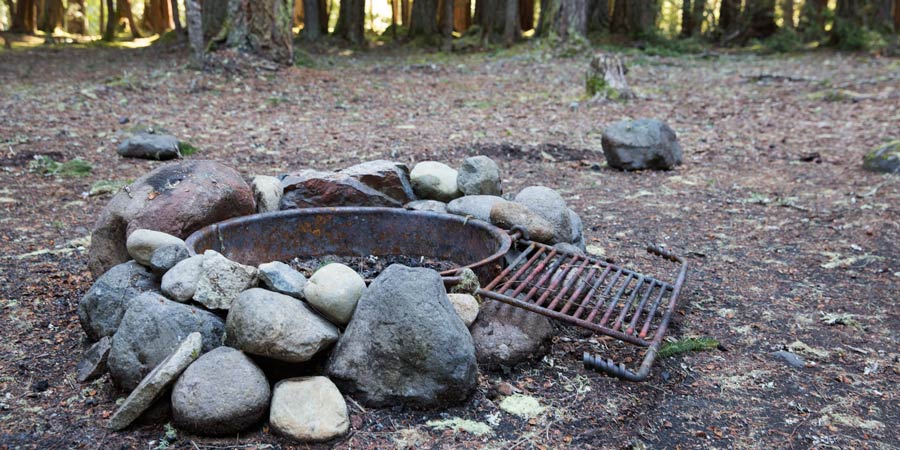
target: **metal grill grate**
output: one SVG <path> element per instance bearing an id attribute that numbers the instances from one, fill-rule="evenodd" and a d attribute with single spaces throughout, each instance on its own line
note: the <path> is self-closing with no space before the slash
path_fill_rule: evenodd
<path id="1" fill-rule="evenodd" d="M 684 260 L 657 247 L 647 247 L 650 253 L 681 264 L 681 269 L 674 284 L 624 268 L 616 264 L 593 257 L 566 252 L 540 243 L 518 240 L 515 251 L 520 253 L 496 278 L 479 291 L 480 295 L 566 322 L 571 323 L 646 349 L 641 367 L 636 372 L 610 360 L 602 360 L 585 352 L 584 359 L 585 366 L 603 371 L 614 376 L 635 381 L 646 380 L 667 327 L 686 274 L 686 264 Z"/>

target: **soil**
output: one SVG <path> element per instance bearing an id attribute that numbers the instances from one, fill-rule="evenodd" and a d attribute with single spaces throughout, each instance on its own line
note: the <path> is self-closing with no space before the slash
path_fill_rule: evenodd
<path id="1" fill-rule="evenodd" d="M 384 269 L 393 264 L 402 264 L 408 267 L 426 267 L 440 272 L 460 267 L 459 265 L 451 261 L 411 255 L 387 255 L 349 256 L 325 255 L 320 257 L 302 258 L 295 258 L 289 262 L 290 266 L 309 277 L 319 268 L 330 263 L 341 263 L 353 269 L 365 279 L 370 280 L 376 278 Z"/>
<path id="2" fill-rule="evenodd" d="M 560 57 L 526 43 L 508 50 L 452 56 L 405 50 L 325 48 L 312 55 L 317 67 L 270 71 L 232 62 L 210 72 L 190 71 L 185 46 L 163 46 L 140 49 L 44 46 L 0 52 L 0 241 L 0 448 L 589 448 L 900 448 L 900 307 L 900 177 L 867 172 L 861 169 L 862 156 L 877 145 L 900 137 L 900 60 L 858 54 L 812 53 L 778 56 L 719 53 L 665 57 L 627 53 L 628 81 L 641 97 L 627 102 L 595 102 L 584 99 L 584 74 L 591 56 Z M 81 386 L 74 381 L 75 365 L 86 343 L 75 313 L 78 301 L 93 282 L 87 268 L 86 237 L 110 195 L 85 195 L 97 181 L 130 181 L 162 163 L 119 158 L 114 148 L 129 131 L 149 127 L 168 131 L 200 149 L 189 158 L 215 159 L 238 169 L 247 178 L 306 168 L 335 169 L 382 157 L 408 163 L 432 158 L 456 166 L 468 155 L 488 152 L 500 165 L 507 194 L 537 183 L 556 188 L 584 220 L 589 249 L 647 272 L 672 277 L 671 267 L 648 260 L 642 247 L 653 242 L 687 257 L 691 268 L 668 338 L 709 337 L 721 342 L 717 350 L 681 353 L 658 361 L 647 383 L 627 383 L 582 368 L 582 352 L 605 354 L 614 342 L 561 325 L 548 357 L 501 372 L 481 371 L 477 393 L 465 404 L 434 411 L 364 408 L 349 400 L 352 433 L 332 443 L 295 446 L 262 425 L 238 437 L 212 438 L 167 432 L 161 423 L 139 425 L 117 434 L 102 426 L 125 394 L 104 378 Z M 685 164 L 670 172 L 620 172 L 606 167 L 599 142 L 605 125 L 628 117 L 657 117 L 674 127 L 684 150 Z M 36 155 L 89 161 L 94 170 L 84 178 L 31 173 L 26 162 Z M 547 407 L 539 417 L 526 420 L 499 410 L 498 383 L 507 383 Z M 457 417 L 489 424 L 488 435 L 433 428 L 428 422 Z M 772 354 L 786 348 L 804 359 L 805 366 L 796 369 Z"/>

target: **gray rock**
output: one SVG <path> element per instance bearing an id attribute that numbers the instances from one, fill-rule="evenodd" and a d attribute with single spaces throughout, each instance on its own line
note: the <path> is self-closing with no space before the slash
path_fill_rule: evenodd
<path id="1" fill-rule="evenodd" d="M 451 287 L 450 293 L 456 293 L 469 294 L 475 296 L 480 288 L 480 282 L 477 276 L 471 268 L 464 268 L 457 272 L 456 276 L 460 277 L 460 282 Z"/>
<path id="2" fill-rule="evenodd" d="M 487 195 L 498 196 L 502 194 L 501 179 L 498 165 L 491 159 L 486 156 L 480 155 L 465 159 L 458 172 L 457 183 L 461 192 L 466 195 Z"/>
<path id="3" fill-rule="evenodd" d="M 577 246 L 573 244 L 567 243 L 556 243 L 553 247 L 558 249 L 558 250 L 567 252 L 578 255 L 583 255 L 586 253 L 582 249 Z"/>
<path id="4" fill-rule="evenodd" d="M 119 144 L 117 148 L 117 153 L 123 157 L 149 159 L 156 160 L 168 160 L 182 157 L 181 156 L 178 139 L 170 135 L 162 134 L 142 133 L 138 133 Z"/>
<path id="5" fill-rule="evenodd" d="M 127 427 L 155 402 L 178 377 L 200 354 L 202 346 L 202 338 L 200 333 L 195 332 L 187 335 L 185 339 L 176 345 L 173 351 L 167 355 L 144 377 L 109 420 L 107 427 L 114 430 L 121 430 Z"/>
<path id="6" fill-rule="evenodd" d="M 84 354 L 82 358 L 78 363 L 76 367 L 76 380 L 80 383 L 96 379 L 103 375 L 107 368 L 107 361 L 111 345 L 111 340 L 109 336 L 105 336 L 90 347 Z"/>
<path id="7" fill-rule="evenodd" d="M 609 166 L 615 168 L 623 170 L 641 170 L 646 169 L 669 170 L 682 163 L 682 150 L 677 140 L 676 133 L 667 124 L 655 119 L 640 119 L 616 122 L 605 129 L 602 136 L 602 147 Z"/>
<path id="8" fill-rule="evenodd" d="M 185 302 L 191 299 L 194 295 L 202 271 L 203 255 L 196 255 L 179 262 L 165 273 L 162 278 L 161 287 L 162 292 L 175 301 Z"/>
<path id="9" fill-rule="evenodd" d="M 342 170 L 340 172 L 353 178 L 373 189 L 380 192 L 402 204 L 415 200 L 415 196 L 409 178 L 409 169 L 405 164 L 384 160 L 376 160 L 361 163 Z"/>
<path id="10" fill-rule="evenodd" d="M 232 303 L 240 293 L 256 285 L 257 281 L 257 268 L 240 264 L 230 260 L 214 250 L 206 250 L 204 254 L 201 269 L 193 299 L 211 309 L 229 309 Z"/>
<path id="11" fill-rule="evenodd" d="M 351 268 L 339 263 L 332 263 L 319 268 L 310 278 L 304 289 L 304 297 L 307 302 L 323 315 L 339 325 L 345 325 L 350 321 L 359 300 L 366 288 L 365 280 Z"/>
<path id="12" fill-rule="evenodd" d="M 185 242 L 181 239 L 165 233 L 157 231 L 145 229 L 137 229 L 130 234 L 126 241 L 126 247 L 129 254 L 135 261 L 145 266 L 150 266 L 150 262 L 153 254 L 158 248 L 169 245 L 182 246 L 187 253 L 187 248 Z"/>
<path id="13" fill-rule="evenodd" d="M 799 356 L 791 352 L 782 350 L 772 353 L 776 358 L 782 360 L 790 366 L 796 368 L 805 368 L 805 361 Z"/>
<path id="14" fill-rule="evenodd" d="M 284 379 L 275 385 L 270 411 L 269 422 L 275 432 L 300 442 L 323 442 L 342 436 L 348 432 L 350 425 L 348 411 L 343 397 L 333 382 L 325 376 Z"/>
<path id="15" fill-rule="evenodd" d="M 877 172 L 895 174 L 900 174 L 900 140 L 896 140 L 880 147 L 868 153 L 864 158 L 863 167 L 867 170 Z"/>
<path id="16" fill-rule="evenodd" d="M 202 435 L 226 435 L 238 433 L 260 421 L 268 410 L 270 394 L 269 384 L 263 371 L 249 358 L 238 350 L 227 347 L 219 347 L 203 355 L 185 370 L 174 385 L 171 398 L 173 417 L 175 426 L 191 433 Z"/>
<path id="17" fill-rule="evenodd" d="M 449 293 L 448 298 L 455 311 L 456 311 L 460 318 L 467 327 L 471 326 L 478 316 L 480 306 L 475 297 L 469 294 Z"/>
<path id="18" fill-rule="evenodd" d="M 447 406 L 447 404 L 464 400 L 473 392 L 477 379 L 477 366 L 471 336 L 449 301 L 440 275 L 433 270 L 422 268 L 410 268 L 396 263 L 385 269 L 372 283 L 360 300 L 353 318 L 332 353 L 326 371 L 344 392 L 355 393 L 366 403 L 375 406 L 407 404 L 422 407 Z"/>
<path id="19" fill-rule="evenodd" d="M 580 217 L 576 212 L 571 209 L 568 210 L 569 216 L 569 220 L 571 227 L 571 238 L 570 242 L 580 249 L 582 252 L 586 252 L 586 241 L 584 236 L 582 219 Z"/>
<path id="20" fill-rule="evenodd" d="M 94 284 L 82 298 L 78 306 L 78 316 L 82 327 L 91 340 L 96 340 L 106 336 L 112 336 L 118 327 L 124 314 L 133 298 L 145 292 L 153 292 L 158 290 L 160 286 L 154 275 L 145 267 L 134 261 L 130 261 L 115 266 L 98 278 Z"/>
<path id="21" fill-rule="evenodd" d="M 447 204 L 447 213 L 464 216 L 469 216 L 482 221 L 490 222 L 490 216 L 491 208 L 496 204 L 505 200 L 499 196 L 487 195 L 469 195 L 455 199 Z"/>
<path id="22" fill-rule="evenodd" d="M 286 176 L 282 179 L 283 193 L 280 209 L 316 207 L 350 206 L 397 207 L 402 206 L 401 202 L 381 192 L 342 172 L 324 172 L 312 170 L 304 170 Z"/>
<path id="23" fill-rule="evenodd" d="M 204 353 L 223 344 L 224 322 L 217 316 L 201 309 L 171 301 L 157 294 L 147 293 L 134 299 L 122 319 L 121 325 L 112 338 L 111 350 L 108 361 L 109 372 L 114 382 L 121 388 L 130 389 L 136 386 L 141 380 L 148 373 L 179 345 L 186 336 L 196 331 L 202 335 Z"/>
<path id="24" fill-rule="evenodd" d="M 256 204 L 257 212 L 262 213 L 276 211 L 280 210 L 280 204 L 283 193 L 283 187 L 281 181 L 277 178 L 269 176 L 255 176 L 251 183 L 251 187 Z"/>
<path id="25" fill-rule="evenodd" d="M 552 189 L 542 186 L 531 186 L 524 189 L 515 196 L 515 202 L 522 204 L 546 220 L 552 225 L 555 237 L 554 242 L 571 242 L 572 238 L 572 225 L 570 221 L 570 214 L 565 201 L 559 193 Z"/>
<path id="26" fill-rule="evenodd" d="M 548 318 L 528 311 L 488 299 L 482 304 L 480 314 L 470 329 L 479 364 L 493 371 L 503 366 L 511 367 L 528 360 L 541 358 L 548 352 L 551 339 L 553 335 L 553 326 Z"/>
<path id="27" fill-rule="evenodd" d="M 255 211 L 252 192 L 239 173 L 214 161 L 189 160 L 165 165 L 144 175 L 114 196 L 102 211 L 92 233 L 91 239 L 89 269 L 94 277 L 98 277 L 111 267 L 130 259 L 126 246 L 126 238 L 133 231 L 139 229 L 151 229 L 167 233 L 182 239 L 200 228 L 229 218 L 251 214 Z"/>
<path id="28" fill-rule="evenodd" d="M 447 205 L 446 203 L 434 200 L 418 200 L 406 204 L 404 207 L 405 209 L 440 213 L 447 213 Z"/>
<path id="29" fill-rule="evenodd" d="M 437 200 L 444 202 L 448 202 L 463 195 L 459 190 L 457 182 L 458 172 L 445 164 L 433 161 L 427 161 L 416 164 L 409 176 L 410 177 L 414 192 L 418 198 Z"/>
<path id="30" fill-rule="evenodd" d="M 251 354 L 263 356 L 282 361 L 295 363 L 307 361 L 320 351 L 332 345 L 339 338 L 339 330 L 333 325 L 313 312 L 301 301 L 285 295 L 257 288 L 244 291 L 233 304 L 226 321 L 227 345 Z"/>
<path id="31" fill-rule="evenodd" d="M 492 207 L 490 217 L 490 222 L 499 227 L 506 229 L 511 229 L 516 226 L 523 228 L 530 240 L 546 243 L 551 243 L 555 242 L 556 238 L 553 225 L 542 217 L 525 206 L 516 202 L 503 201 L 505 202 L 499 202 Z"/>
<path id="32" fill-rule="evenodd" d="M 152 254 L 149 265 L 152 271 L 158 276 L 162 276 L 177 264 L 182 261 L 191 257 L 185 245 L 174 244 L 170 244 L 157 248 Z"/>
<path id="33" fill-rule="evenodd" d="M 258 267 L 259 280 L 263 286 L 270 290 L 297 298 L 303 298 L 303 292 L 307 282 L 306 277 L 301 273 L 295 270 L 285 263 L 277 261 L 263 264 Z"/>

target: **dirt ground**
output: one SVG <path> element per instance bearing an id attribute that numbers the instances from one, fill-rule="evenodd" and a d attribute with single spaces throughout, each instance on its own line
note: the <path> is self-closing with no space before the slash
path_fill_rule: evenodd
<path id="1" fill-rule="evenodd" d="M 628 383 L 582 369 L 582 351 L 604 353 L 608 342 L 562 326 L 549 357 L 505 372 L 481 372 L 478 392 L 467 404 L 441 411 L 363 408 L 349 401 L 353 429 L 347 438 L 323 445 L 341 448 L 900 448 L 900 177 L 862 171 L 862 155 L 880 143 L 900 137 L 900 60 L 828 53 L 781 56 L 718 53 L 665 57 L 628 53 L 629 79 L 641 98 L 626 103 L 590 102 L 582 98 L 588 55 L 564 58 L 527 44 L 509 51 L 450 56 L 420 52 L 328 50 L 313 56 L 314 69 L 191 71 L 182 47 L 130 49 L 51 47 L 0 51 L 0 373 L 0 448 L 294 448 L 263 426 L 237 438 L 214 439 L 169 432 L 158 422 L 115 434 L 102 426 L 125 393 L 114 390 L 106 378 L 85 386 L 74 382 L 74 367 L 86 343 L 75 313 L 77 302 L 91 284 L 85 247 L 95 218 L 110 196 L 86 194 L 97 181 L 131 181 L 161 163 L 118 158 L 114 147 L 125 132 L 144 126 L 168 131 L 200 149 L 190 158 L 217 159 L 249 177 L 304 168 L 335 169 L 378 157 L 408 162 L 435 159 L 457 166 L 467 154 L 489 153 L 501 166 L 507 193 L 537 183 L 557 188 L 584 220 L 590 249 L 670 279 L 674 268 L 642 259 L 644 244 L 659 243 L 689 259 L 690 272 L 669 337 L 712 337 L 722 342 L 718 351 L 681 353 L 658 362 L 648 383 Z M 600 145 L 602 128 L 615 120 L 656 116 L 673 126 L 684 149 L 685 165 L 669 172 L 623 173 L 606 167 Z M 494 385 L 506 381 L 547 407 L 538 418 L 527 420 L 500 411 Z M 94 167 L 87 177 L 44 175 L 27 170 L 35 155 L 48 155 L 59 162 L 81 157 Z M 426 422 L 459 417 L 490 425 L 487 435 L 432 428 Z M 805 360 L 805 367 L 793 368 L 771 353 L 788 349 Z"/>

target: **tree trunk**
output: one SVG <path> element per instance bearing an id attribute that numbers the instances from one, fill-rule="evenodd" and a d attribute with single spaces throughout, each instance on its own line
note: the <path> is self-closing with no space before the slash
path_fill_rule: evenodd
<path id="1" fill-rule="evenodd" d="M 27 33 L 31 34 L 35 33 L 37 26 L 37 5 L 35 0 L 18 0 L 13 18 L 13 22 L 11 26 L 11 31 L 21 33 Z"/>
<path id="2" fill-rule="evenodd" d="M 691 13 L 693 17 L 692 19 L 693 23 L 693 31 L 692 35 L 699 35 L 703 33 L 703 27 L 706 5 L 706 0 L 693 0 L 693 9 Z"/>
<path id="3" fill-rule="evenodd" d="M 227 39 L 227 44 L 232 47 L 236 47 L 283 65 L 293 65 L 293 44 L 292 24 L 293 0 L 231 0 L 229 4 L 229 16 L 231 23 Z"/>
<path id="4" fill-rule="evenodd" d="M 199 0 L 186 0 L 186 14 L 188 33 L 192 56 L 192 65 L 198 69 L 202 69 L 204 65 L 205 57 L 203 14 Z"/>
<path id="5" fill-rule="evenodd" d="M 64 7 L 61 0 L 41 0 L 41 13 L 38 28 L 42 31 L 51 34 L 58 28 L 63 25 L 64 14 Z"/>
<path id="6" fill-rule="evenodd" d="M 171 8 L 170 0 L 151 0 L 145 5 L 143 25 L 155 33 L 161 34 L 168 30 L 173 28 Z"/>
<path id="7" fill-rule="evenodd" d="M 85 0 L 69 0 L 68 3 L 65 15 L 65 29 L 68 33 L 85 35 L 88 34 L 88 24 L 85 5 Z"/>
<path id="8" fill-rule="evenodd" d="M 828 0 L 805 0 L 801 9 L 800 21 L 798 27 L 802 33 L 816 37 L 825 31 L 825 15 L 827 8 Z"/>
<path id="9" fill-rule="evenodd" d="M 114 40 L 118 23 L 116 9 L 115 10 L 116 0 L 106 0 L 106 24 L 103 35 L 103 40 L 108 41 Z"/>
<path id="10" fill-rule="evenodd" d="M 535 16 L 535 0 L 520 0 L 518 4 L 520 21 L 520 30 L 523 32 L 534 29 Z"/>
<path id="11" fill-rule="evenodd" d="M 454 11 L 453 15 L 454 19 L 454 30 L 461 33 L 469 29 L 472 25 L 471 0 L 454 0 Z"/>
<path id="12" fill-rule="evenodd" d="M 624 34 L 633 37 L 639 37 L 656 32 L 656 21 L 659 11 L 659 6 L 656 0 L 615 0 L 611 28 L 613 33 Z"/>
<path id="13" fill-rule="evenodd" d="M 203 42 L 220 41 L 226 38 L 229 31 L 226 27 L 230 28 L 229 7 L 229 0 L 202 0 L 200 14 Z"/>
<path id="14" fill-rule="evenodd" d="M 443 20 L 442 25 L 442 33 L 444 40 L 443 48 L 446 53 L 452 50 L 453 31 L 455 18 L 454 12 L 454 0 L 442 0 L 443 4 L 442 15 Z"/>
<path id="15" fill-rule="evenodd" d="M 402 25 L 403 25 L 408 27 L 411 20 L 411 0 L 401 0 L 401 13 Z"/>
<path id="16" fill-rule="evenodd" d="M 795 12 L 794 4 L 794 0 L 783 0 L 781 6 L 783 18 L 783 27 L 791 29 L 795 28 L 794 16 Z"/>
<path id="17" fill-rule="evenodd" d="M 321 34 L 321 29 L 319 7 L 319 0 L 295 0 L 303 6 L 303 22 L 304 26 L 301 35 L 304 39 L 312 41 L 320 38 Z"/>
<path id="18" fill-rule="evenodd" d="M 520 38 L 521 32 L 521 20 L 519 12 L 519 0 L 504 0 L 505 4 L 505 9 L 503 37 L 504 42 L 507 46 L 511 46 L 516 41 Z"/>
<path id="19" fill-rule="evenodd" d="M 539 27 L 542 34 L 552 33 L 564 40 L 577 37 L 585 38 L 587 31 L 587 0 L 547 0 L 545 4 L 545 9 L 541 9 L 541 15 Z"/>
<path id="20" fill-rule="evenodd" d="M 738 20 L 740 16 L 741 8 L 741 0 L 721 0 L 719 14 L 718 32 L 727 39 L 729 35 L 733 33 L 738 26 Z"/>
<path id="21" fill-rule="evenodd" d="M 132 12 L 130 0 L 116 0 L 116 11 L 117 13 L 115 23 L 117 27 L 121 19 L 125 19 L 127 22 L 131 31 L 133 39 L 142 38 L 139 28 L 138 28 Z"/>
<path id="22" fill-rule="evenodd" d="M 176 32 L 182 32 L 183 28 L 180 18 L 180 12 L 178 2 L 178 0 L 171 0 L 170 5 L 172 16 L 174 28 Z"/>
<path id="23" fill-rule="evenodd" d="M 694 18 L 691 0 L 682 0 L 681 21 L 681 37 L 691 37 L 694 32 Z M 696 3 L 702 0 L 694 0 Z"/>
<path id="24" fill-rule="evenodd" d="M 335 34 L 347 40 L 352 43 L 359 45 L 364 42 L 365 0 L 345 0 L 341 2 L 337 24 L 335 30 Z"/>
<path id="25" fill-rule="evenodd" d="M 892 7 L 895 2 L 894 0 L 874 0 L 875 4 L 872 13 L 871 26 L 874 30 L 886 33 L 895 32 L 899 30 L 894 27 L 893 20 Z"/>
<path id="26" fill-rule="evenodd" d="M 594 99 L 606 99 L 619 100 L 635 98 L 635 94 L 629 87 L 625 77 L 625 67 L 621 60 L 615 55 L 597 55 L 592 59 L 586 74 L 586 94 Z"/>
<path id="27" fill-rule="evenodd" d="M 745 17 L 743 21 L 746 25 L 743 35 L 744 40 L 751 39 L 762 39 L 767 38 L 773 35 L 777 32 L 777 26 L 775 22 L 775 0 L 747 0 L 744 11 Z"/>
<path id="28" fill-rule="evenodd" d="M 409 36 L 412 37 L 420 35 L 428 36 L 438 33 L 437 24 L 437 16 L 438 0 L 414 0 L 412 7 L 412 13 L 409 28 Z"/>
<path id="29" fill-rule="evenodd" d="M 892 14 L 893 18 L 894 32 L 900 32 L 900 0 L 893 0 Z"/>

